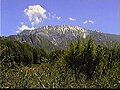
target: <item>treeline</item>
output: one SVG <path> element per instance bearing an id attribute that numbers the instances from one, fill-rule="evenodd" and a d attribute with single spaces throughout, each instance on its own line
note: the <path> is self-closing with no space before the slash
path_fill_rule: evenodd
<path id="1" fill-rule="evenodd" d="M 75 73 L 76 77 L 78 77 L 80 73 L 82 73 L 87 76 L 87 79 L 89 79 L 103 75 L 107 75 L 109 70 L 110 69 L 114 67 L 114 65 L 120 64 L 120 45 L 119 43 L 115 43 L 111 44 L 111 48 L 106 47 L 106 45 L 104 46 L 98 45 L 94 40 L 90 39 L 85 39 L 87 40 L 79 41 L 78 41 L 74 44 L 72 44 L 69 46 L 67 51 L 65 51 L 64 58 L 63 58 L 66 62 L 67 65 L 65 65 Z"/>
<path id="2" fill-rule="evenodd" d="M 21 43 L 17 41 L 5 39 L 1 39 L 0 42 L 0 49 L 1 47 L 0 56 L 1 61 L 0 59 L 0 61 L 2 65 L 4 65 L 5 68 L 11 68 L 21 66 L 25 66 L 23 65 L 27 66 L 25 65 L 29 66 L 33 64 L 40 64 L 42 61 L 43 60 L 48 57 L 47 56 L 47 55 L 45 51 L 43 50 L 45 49 L 41 49 L 36 47 L 32 47 L 26 43 Z"/>
<path id="3" fill-rule="evenodd" d="M 27 66 L 31 67 L 34 64 L 42 64 L 46 65 L 46 63 L 49 68 L 53 68 L 51 70 L 57 70 L 61 76 L 64 76 L 64 79 L 62 80 L 66 80 L 65 78 L 70 78 L 66 76 L 68 75 L 68 73 L 75 76 L 75 79 L 78 80 L 81 78 L 81 74 L 86 76 L 86 80 L 93 79 L 98 79 L 102 77 L 103 76 L 110 76 L 110 80 L 113 80 L 115 77 L 115 80 L 120 79 L 120 74 L 117 73 L 116 76 L 111 76 L 115 74 L 109 74 L 112 72 L 117 72 L 120 67 L 120 43 L 112 43 L 109 48 L 106 45 L 102 46 L 98 44 L 93 40 L 89 38 L 87 38 L 83 40 L 82 39 L 70 44 L 67 49 L 68 50 L 55 50 L 49 53 L 46 53 L 43 49 L 35 47 L 31 47 L 31 46 L 25 43 L 21 43 L 17 41 L 5 39 L 0 39 L 0 66 L 7 69 L 20 67 L 23 66 Z M 51 71 L 48 73 L 53 72 Z"/>
<path id="4" fill-rule="evenodd" d="M 81 72 L 84 72 L 87 76 L 92 77 L 92 74 L 96 72 L 95 71 L 99 69 L 102 70 L 98 73 L 105 73 L 107 69 L 112 67 L 112 64 L 113 66 L 115 62 L 120 63 L 120 44 L 118 43 L 113 43 L 110 48 L 96 44 L 96 42 L 95 41 L 91 39 L 79 40 L 74 43 L 71 43 L 68 48 L 67 50 L 56 50 L 49 53 L 49 54 L 44 51 L 45 50 L 37 47 L 31 47 L 29 44 L 25 43 L 21 43 L 17 41 L 5 39 L 1 39 L 0 42 L 0 46 L 1 50 L 0 52 L 1 64 L 3 64 L 7 69 L 7 67 L 11 67 L 11 68 L 16 66 L 27 65 L 29 66 L 33 64 L 40 64 L 43 62 L 52 63 L 59 60 L 63 59 L 66 63 L 66 66 L 77 74 Z"/>

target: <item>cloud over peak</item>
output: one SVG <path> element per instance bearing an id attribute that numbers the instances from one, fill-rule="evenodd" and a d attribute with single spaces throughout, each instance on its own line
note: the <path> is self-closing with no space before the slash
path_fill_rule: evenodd
<path id="1" fill-rule="evenodd" d="M 31 28 L 26 25 L 22 24 L 24 25 L 21 25 L 21 27 L 19 27 L 20 32 L 21 31 L 26 30 L 32 30 L 36 28 Z"/>
<path id="2" fill-rule="evenodd" d="M 85 24 L 89 23 L 94 24 L 96 22 L 93 20 L 86 20 L 82 23 Z"/>
<path id="3" fill-rule="evenodd" d="M 25 15 L 26 15 L 31 23 L 32 27 L 33 27 L 38 24 L 40 23 L 45 19 L 55 19 L 60 20 L 61 18 L 61 17 L 56 15 L 56 14 L 52 12 L 48 12 L 46 9 L 39 5 L 30 5 L 32 6 L 28 6 L 28 8 L 24 10 Z"/>
<path id="4" fill-rule="evenodd" d="M 41 22 L 42 22 L 43 19 L 47 19 L 46 12 L 46 8 L 45 10 L 42 6 L 38 5 L 32 5 L 34 6 L 29 6 L 28 8 L 24 10 L 25 15 L 28 16 L 30 23 L 31 21 L 32 26 L 33 26 Z"/>
<path id="5" fill-rule="evenodd" d="M 32 28 L 29 27 L 22 22 L 21 21 L 21 26 L 17 28 L 19 29 L 15 32 L 18 33 L 19 33 L 25 30 L 31 30 L 36 29 L 32 27 Z"/>

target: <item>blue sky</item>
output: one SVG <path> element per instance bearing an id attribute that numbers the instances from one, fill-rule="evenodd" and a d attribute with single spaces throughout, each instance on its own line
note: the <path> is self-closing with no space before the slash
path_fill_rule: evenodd
<path id="1" fill-rule="evenodd" d="M 84 28 L 92 30 L 97 30 L 106 33 L 116 34 L 120 35 L 120 0 L 1 0 L 1 18 L 0 22 L 1 26 L 1 34 L 2 36 L 6 36 L 16 34 L 16 31 L 20 31 L 19 30 L 22 25 L 24 25 L 30 28 L 35 28 L 46 25 L 77 25 Z M 32 6 L 32 8 L 35 8 L 36 5 L 38 5 L 45 10 L 45 14 L 44 12 L 37 13 L 37 16 L 33 15 L 31 21 L 30 18 L 30 14 L 29 16 L 26 14 L 29 8 L 29 6 Z M 40 16 L 38 17 L 38 15 L 44 15 L 46 17 Z M 36 21 L 36 22 L 33 23 L 32 20 Z M 27 8 L 26 12 L 23 11 Z M 59 19 L 56 18 L 60 17 L 59 18 Z"/>

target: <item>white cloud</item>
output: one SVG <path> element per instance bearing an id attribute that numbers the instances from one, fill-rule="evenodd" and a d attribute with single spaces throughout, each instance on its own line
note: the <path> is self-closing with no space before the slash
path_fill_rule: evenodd
<path id="1" fill-rule="evenodd" d="M 89 22 L 87 21 L 86 19 L 83 23 L 85 24 Z"/>
<path id="2" fill-rule="evenodd" d="M 72 21 L 76 21 L 76 19 L 69 17 L 69 20 Z"/>
<path id="3" fill-rule="evenodd" d="M 19 29 L 15 32 L 18 33 L 19 33 L 25 30 L 31 30 L 36 29 L 32 27 L 32 28 L 29 27 L 22 22 L 21 21 L 21 26 L 17 28 Z"/>
<path id="4" fill-rule="evenodd" d="M 19 29 L 18 31 L 17 29 L 16 33 L 20 33 Z"/>
<path id="5" fill-rule="evenodd" d="M 60 20 L 61 18 L 61 17 L 56 15 L 56 14 L 52 12 L 48 12 L 47 15 L 48 19 L 55 19 Z"/>
<path id="6" fill-rule="evenodd" d="M 20 31 L 27 30 L 32 30 L 36 28 L 30 28 L 26 25 L 22 24 L 24 25 L 20 25 L 22 26 L 20 27 L 19 28 Z"/>
<path id="7" fill-rule="evenodd" d="M 89 23 L 94 24 L 96 22 L 93 20 L 86 20 L 82 23 L 85 24 Z"/>
<path id="8" fill-rule="evenodd" d="M 62 18 L 58 16 L 58 17 L 55 18 L 58 20 L 60 20 Z"/>
<path id="9" fill-rule="evenodd" d="M 50 17 L 52 18 L 56 18 L 56 14 L 52 14 L 52 12 Z"/>
<path id="10" fill-rule="evenodd" d="M 60 20 L 61 18 L 61 17 L 56 15 L 56 14 L 52 12 L 48 12 L 46 9 L 39 5 L 30 5 L 32 6 L 27 6 L 29 7 L 24 10 L 24 13 L 28 18 L 32 26 L 33 27 L 34 27 L 40 24 L 43 20 L 47 19 L 51 20 L 49 19 L 53 19 Z M 22 24 L 24 23 L 22 21 L 21 24 L 22 25 L 24 25 L 20 27 L 19 29 L 21 30 L 23 27 L 29 29 L 29 27 L 25 27 L 27 26 Z M 73 18 L 72 20 L 74 21 Z"/>
<path id="11" fill-rule="evenodd" d="M 95 21 L 91 20 L 89 20 L 89 24 L 90 23 L 94 24 Z"/>
<path id="12" fill-rule="evenodd" d="M 46 10 L 42 7 L 39 5 L 32 5 L 34 6 L 29 6 L 28 8 L 24 10 L 25 15 L 27 15 L 32 25 L 33 26 L 41 22 L 42 22 L 43 19 L 47 19 L 46 12 Z"/>

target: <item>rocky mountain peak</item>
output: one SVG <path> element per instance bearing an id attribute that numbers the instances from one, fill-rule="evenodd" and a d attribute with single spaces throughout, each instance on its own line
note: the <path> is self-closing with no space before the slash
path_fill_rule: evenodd
<path id="1" fill-rule="evenodd" d="M 98 42 L 109 42 L 113 41 L 116 42 L 120 42 L 120 36 L 107 34 L 91 30 L 88 30 L 84 28 L 82 28 L 78 26 L 61 25 L 52 26 L 48 25 L 50 26 L 45 26 L 32 30 L 25 30 L 18 34 L 19 35 L 10 36 L 10 38 L 14 38 L 20 41 L 21 42 L 26 42 L 30 44 L 31 45 L 33 45 L 45 48 L 49 48 L 49 46 L 52 46 L 52 48 L 54 47 L 58 47 L 64 49 L 68 46 L 68 44 L 76 40 L 77 39 L 81 40 L 83 38 L 90 37 L 94 39 Z"/>

